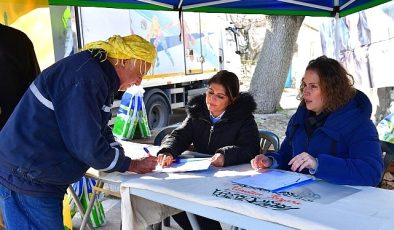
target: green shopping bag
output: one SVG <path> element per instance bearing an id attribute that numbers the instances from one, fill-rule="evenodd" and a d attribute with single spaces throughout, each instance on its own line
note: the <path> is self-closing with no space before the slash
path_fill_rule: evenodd
<path id="1" fill-rule="evenodd" d="M 379 139 L 387 142 L 394 143 L 394 114 L 389 114 L 391 115 L 386 116 L 383 120 L 378 123 L 377 128 L 376 126 L 379 135 Z"/>
<path id="2" fill-rule="evenodd" d="M 144 89 L 140 86 L 132 86 L 126 90 L 122 98 L 115 121 L 113 130 L 113 134 L 117 137 L 124 140 L 130 140 L 134 137 L 142 138 L 146 138 L 151 136 L 151 134 L 148 123 L 147 115 L 145 110 L 145 106 L 143 100 Z"/>
<path id="3" fill-rule="evenodd" d="M 97 181 L 89 178 L 83 177 L 77 182 L 72 184 L 72 188 L 73 188 L 81 203 L 83 208 L 86 210 L 93 195 L 93 188 Z M 96 197 L 93 207 L 89 216 L 89 221 L 94 228 L 99 227 L 104 225 L 106 221 L 105 216 L 104 209 L 100 197 Z M 71 217 L 73 217 L 77 210 L 76 204 L 71 195 L 69 194 L 68 199 L 70 207 Z"/>
<path id="4" fill-rule="evenodd" d="M 138 122 L 137 112 L 137 102 L 138 100 L 135 95 L 135 90 L 131 86 L 124 94 L 122 98 L 121 103 L 118 110 L 117 116 L 114 123 L 113 134 L 120 139 L 128 140 L 132 139 Z"/>
<path id="5" fill-rule="evenodd" d="M 137 106 L 138 112 L 138 121 L 136 133 L 138 130 L 139 137 L 142 138 L 146 138 L 151 137 L 151 134 L 149 126 L 146 112 L 145 107 L 142 96 L 138 96 L 137 100 L 138 104 L 138 108 Z"/>

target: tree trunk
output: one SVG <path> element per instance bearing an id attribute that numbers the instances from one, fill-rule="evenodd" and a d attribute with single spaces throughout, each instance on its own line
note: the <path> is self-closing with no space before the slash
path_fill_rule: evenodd
<path id="1" fill-rule="evenodd" d="M 293 55 L 299 30 L 304 19 L 304 16 L 267 16 L 268 25 L 261 53 L 252 78 L 249 91 L 254 97 L 257 104 L 257 108 L 256 112 L 261 113 L 275 113 L 278 107 L 286 79 Z"/>
<path id="2" fill-rule="evenodd" d="M 391 96 L 393 92 L 394 88 L 392 87 L 386 87 L 382 88 L 378 88 L 377 91 L 378 102 L 376 105 L 376 111 L 374 117 L 374 123 L 377 124 L 385 117 L 390 114 L 390 112 L 391 104 L 393 100 Z"/>

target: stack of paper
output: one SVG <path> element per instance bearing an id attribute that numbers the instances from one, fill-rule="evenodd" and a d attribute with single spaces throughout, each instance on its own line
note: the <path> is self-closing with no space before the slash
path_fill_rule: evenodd
<path id="1" fill-rule="evenodd" d="M 161 166 L 157 166 L 155 171 L 160 172 L 168 172 L 166 173 L 175 172 L 183 172 L 194 171 L 207 170 L 209 167 L 211 163 L 210 158 L 192 158 L 188 159 L 179 159 L 175 162 L 169 167 L 162 168 Z"/>
<path id="2" fill-rule="evenodd" d="M 273 192 L 277 192 L 288 188 L 296 186 L 300 186 L 304 184 L 312 182 L 313 178 L 304 174 L 296 173 L 287 171 L 277 170 L 268 170 L 263 173 L 234 180 L 232 182 L 249 186 L 257 188 L 261 188 L 269 190 Z"/>

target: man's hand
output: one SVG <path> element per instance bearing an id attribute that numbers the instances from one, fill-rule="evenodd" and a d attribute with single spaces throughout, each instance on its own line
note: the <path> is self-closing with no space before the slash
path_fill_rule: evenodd
<path id="1" fill-rule="evenodd" d="M 271 167 L 272 163 L 272 160 L 266 156 L 262 154 L 260 154 L 255 157 L 255 158 L 251 160 L 251 165 L 253 169 L 257 170 Z"/>
<path id="2" fill-rule="evenodd" d="M 129 166 L 128 171 L 134 172 L 137 173 L 147 173 L 152 172 L 155 168 L 157 164 L 157 158 L 153 156 L 150 156 L 142 158 L 133 160 L 132 160 Z"/>
<path id="3" fill-rule="evenodd" d="M 224 155 L 220 153 L 217 153 L 211 157 L 211 164 L 216 167 L 223 167 L 224 163 Z"/>

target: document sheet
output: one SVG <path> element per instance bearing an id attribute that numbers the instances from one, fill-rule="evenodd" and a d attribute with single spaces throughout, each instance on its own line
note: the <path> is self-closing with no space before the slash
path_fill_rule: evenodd
<path id="1" fill-rule="evenodd" d="M 275 192 L 288 188 L 296 186 L 300 186 L 304 184 L 312 182 L 313 178 L 309 176 L 303 174 L 286 171 L 278 170 L 268 170 L 259 174 L 255 175 L 237 179 L 232 181 L 232 182 L 249 186 L 257 188 L 261 188 Z"/>
<path id="2" fill-rule="evenodd" d="M 158 172 L 164 172 L 168 173 L 173 172 L 183 172 L 194 171 L 207 170 L 209 167 L 211 163 L 210 158 L 188 158 L 184 159 L 177 159 L 177 161 L 173 163 L 170 167 L 165 167 L 157 166 L 155 171 Z"/>

